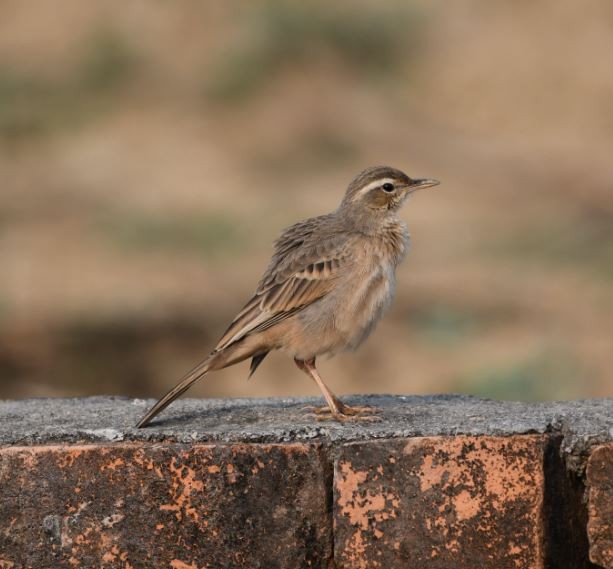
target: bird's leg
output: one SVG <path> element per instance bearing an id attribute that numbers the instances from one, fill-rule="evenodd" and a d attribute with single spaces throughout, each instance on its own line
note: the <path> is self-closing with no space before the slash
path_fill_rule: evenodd
<path id="1" fill-rule="evenodd" d="M 344 414 L 345 408 L 346 407 L 325 384 L 321 378 L 315 366 L 315 358 L 308 360 L 303 360 L 295 359 L 296 365 L 313 379 L 322 393 L 332 415 L 335 416 Z"/>
<path id="2" fill-rule="evenodd" d="M 313 411 L 317 414 L 324 414 L 329 410 L 332 418 L 341 421 L 349 420 L 353 417 L 358 417 L 363 414 L 368 413 L 373 413 L 375 409 L 368 407 L 351 407 L 343 403 L 325 384 L 321 378 L 316 368 L 314 357 L 309 360 L 302 360 L 295 358 L 296 365 L 313 379 L 321 391 L 328 406 L 328 409 L 324 408 L 317 408 Z"/>

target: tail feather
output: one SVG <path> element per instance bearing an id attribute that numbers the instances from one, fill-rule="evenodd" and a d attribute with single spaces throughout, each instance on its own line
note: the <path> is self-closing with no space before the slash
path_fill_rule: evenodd
<path id="1" fill-rule="evenodd" d="M 182 380 L 155 404 L 136 425 L 137 429 L 147 426 L 153 418 L 163 410 L 176 399 L 182 395 L 191 385 L 203 377 L 210 369 L 211 358 L 209 357 L 187 373 Z"/>
<path id="2" fill-rule="evenodd" d="M 267 355 L 268 355 L 269 351 L 267 351 L 254 356 L 253 357 L 250 366 L 250 370 L 248 378 L 249 380 L 255 372 L 258 367 L 262 362 Z"/>

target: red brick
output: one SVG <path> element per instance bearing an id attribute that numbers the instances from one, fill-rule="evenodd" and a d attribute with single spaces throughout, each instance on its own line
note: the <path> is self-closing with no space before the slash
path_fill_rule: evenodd
<path id="1" fill-rule="evenodd" d="M 587 464 L 588 512 L 588 535 L 591 561 L 607 569 L 613 569 L 613 442 L 598 447 L 592 451 Z"/>
<path id="2" fill-rule="evenodd" d="M 545 438 L 538 436 L 516 436 L 507 438 L 458 436 L 363 442 L 345 445 L 335 462 L 334 497 L 335 559 L 339 568 L 365 569 L 369 568 L 440 569 L 454 567 L 478 567 L 482 569 L 538 569 L 543 567 L 543 537 L 542 510 L 544 494 L 544 460 Z"/>
<path id="3" fill-rule="evenodd" d="M 331 554 L 331 536 L 324 462 L 316 445 L 295 444 L 206 445 L 142 444 L 67 446 L 17 447 L 0 449 L 0 568 L 116 568 L 165 567 L 180 569 L 262 567 L 273 568 L 322 567 Z"/>

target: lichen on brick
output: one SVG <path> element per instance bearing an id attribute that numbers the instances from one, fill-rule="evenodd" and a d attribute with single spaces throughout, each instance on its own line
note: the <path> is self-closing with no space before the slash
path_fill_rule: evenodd
<path id="1" fill-rule="evenodd" d="M 318 560 L 330 558 L 331 528 L 327 510 L 326 476 L 317 445 L 295 444 L 181 445 L 166 444 L 119 443 L 110 445 L 16 447 L 0 449 L 0 550 L 4 567 L 106 567 L 136 569 L 141 567 L 218 568 L 265 567 L 273 558 L 278 568 L 315 567 Z"/>
<path id="2" fill-rule="evenodd" d="M 588 511 L 589 520 L 587 529 L 590 549 L 589 553 L 591 561 L 606 569 L 613 569 L 613 442 L 598 447 L 592 452 L 587 465 Z"/>
<path id="3" fill-rule="evenodd" d="M 434 437 L 349 444 L 343 448 L 335 468 L 335 548 L 338 567 L 444 568 L 464 562 L 486 568 L 541 568 L 543 564 L 541 518 L 544 479 L 542 470 L 544 442 L 541 437 L 528 436 L 506 438 L 484 437 Z"/>

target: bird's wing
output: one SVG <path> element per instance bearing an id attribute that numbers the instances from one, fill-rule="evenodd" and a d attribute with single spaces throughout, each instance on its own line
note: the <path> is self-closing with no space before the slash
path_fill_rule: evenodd
<path id="1" fill-rule="evenodd" d="M 215 354 L 248 335 L 268 328 L 308 306 L 330 292 L 341 274 L 348 269 L 352 261 L 350 251 L 352 239 L 342 232 L 330 231 L 329 215 L 304 221 L 287 229 L 275 243 L 275 252 L 268 268 L 259 284 L 255 294 L 234 320 L 213 351 L 208 357 L 185 376 L 183 380 L 155 404 L 139 422 L 136 427 L 144 427 L 161 411 L 184 392 L 196 381 L 208 372 Z M 251 368 L 252 373 L 265 356 L 266 352 L 254 355 Z"/>
<path id="2" fill-rule="evenodd" d="M 346 271 L 352 260 L 349 250 L 350 238 L 341 231 L 326 235 L 322 230 L 324 218 L 314 218 L 295 225 L 287 229 L 275 243 L 275 252 L 269 266 L 261 280 L 254 295 L 235 318 L 216 346 L 215 351 L 219 351 L 250 334 L 267 329 L 323 297 L 333 289 L 339 277 Z"/>

